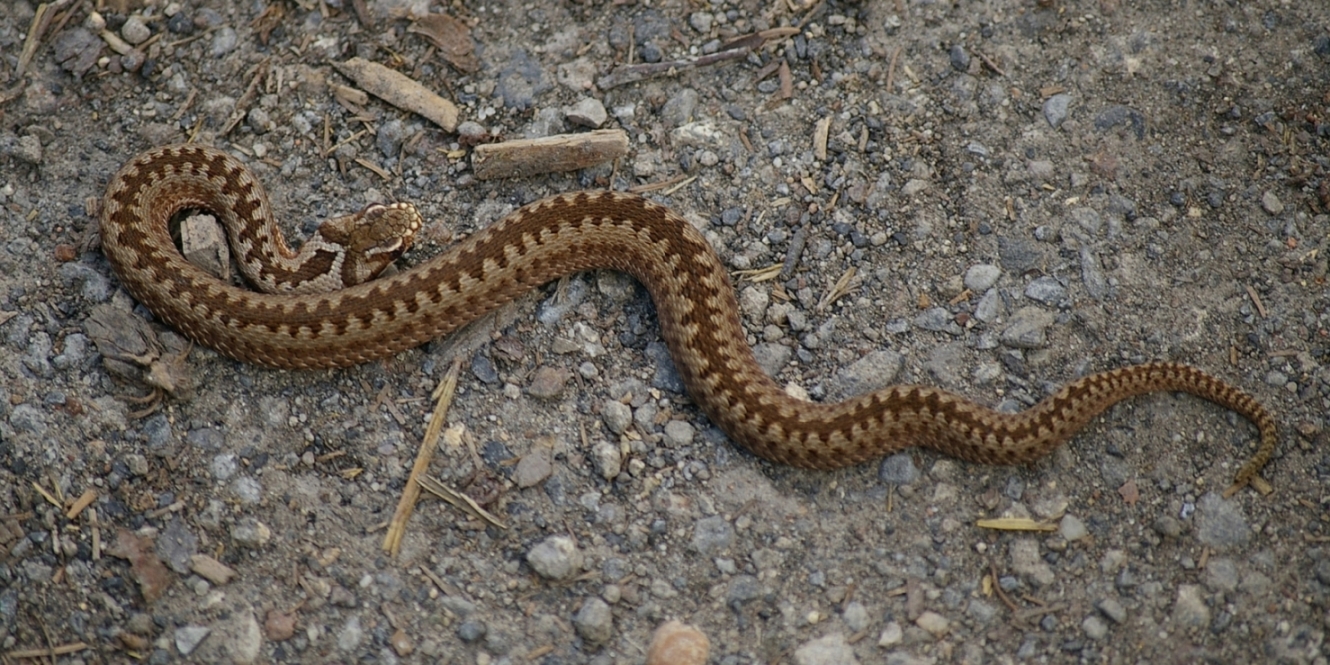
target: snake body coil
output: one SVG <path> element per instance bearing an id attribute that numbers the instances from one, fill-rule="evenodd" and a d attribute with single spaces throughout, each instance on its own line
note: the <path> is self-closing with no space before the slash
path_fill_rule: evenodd
<path id="1" fill-rule="evenodd" d="M 212 210 L 243 249 L 275 245 L 285 252 L 263 189 L 244 165 L 222 152 L 193 144 L 154 149 L 128 162 L 111 181 L 102 207 L 103 249 L 126 289 L 163 321 L 196 342 L 243 361 L 272 367 L 315 368 L 353 365 L 399 352 L 446 334 L 534 288 L 568 274 L 604 267 L 629 273 L 645 285 L 656 304 L 663 335 L 691 397 L 730 438 L 767 460 L 800 467 L 827 469 L 850 465 L 918 444 L 969 461 L 993 464 L 1023 464 L 1049 453 L 1115 402 L 1152 391 L 1183 391 L 1234 410 L 1255 423 L 1262 437 L 1256 453 L 1237 473 L 1234 489 L 1250 482 L 1269 459 L 1277 440 L 1275 420 L 1252 396 L 1190 365 L 1162 362 L 1127 367 L 1079 378 L 1020 414 L 999 413 L 951 393 L 927 386 L 897 385 L 838 403 L 811 403 L 789 396 L 760 368 L 745 341 L 735 294 L 723 265 L 702 235 L 675 212 L 638 196 L 608 192 L 567 193 L 530 204 L 472 236 L 448 252 L 400 274 L 325 293 L 281 294 L 258 293 L 227 285 L 185 261 L 173 244 L 166 228 L 171 217 L 186 207 Z M 283 269 L 287 277 L 312 273 L 297 265 Z M 241 251 L 240 263 L 260 260 Z"/>

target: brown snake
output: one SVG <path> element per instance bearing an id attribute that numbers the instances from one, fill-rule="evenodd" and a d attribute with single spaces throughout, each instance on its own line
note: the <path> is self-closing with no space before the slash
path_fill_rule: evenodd
<path id="1" fill-rule="evenodd" d="M 173 244 L 168 227 L 172 217 L 185 209 L 206 209 L 219 216 L 239 254 L 254 249 L 287 255 L 264 191 L 247 168 L 226 153 L 196 144 L 152 149 L 129 162 L 112 178 L 103 202 L 101 228 L 104 251 L 126 289 L 159 318 L 194 341 L 239 360 L 272 367 L 313 368 L 347 366 L 386 356 L 440 337 L 543 284 L 572 273 L 601 268 L 628 272 L 646 286 L 656 304 L 663 336 L 692 399 L 732 439 L 765 459 L 793 466 L 826 469 L 852 465 L 918 444 L 973 463 L 1024 464 L 1049 453 L 1114 403 L 1146 392 L 1183 391 L 1232 409 L 1257 425 L 1261 439 L 1256 453 L 1237 473 L 1230 494 L 1255 479 L 1278 442 L 1275 419 L 1254 397 L 1220 379 L 1185 364 L 1156 361 L 1079 378 L 1020 414 L 1000 413 L 943 390 L 925 386 L 895 385 L 839 403 L 811 403 L 789 396 L 759 367 L 746 343 L 733 287 L 721 262 L 700 232 L 673 211 L 638 196 L 608 192 L 558 195 L 524 207 L 470 237 L 450 251 L 399 274 L 324 293 L 258 293 L 228 285 L 187 262 Z M 347 284 L 368 278 L 408 246 L 420 220 L 410 205 L 372 206 L 363 214 L 324 223 L 325 236 L 302 247 L 303 258 L 278 258 L 276 267 L 246 269 L 251 282 L 308 282 L 341 270 Z M 348 268 L 356 259 L 334 255 L 327 244 L 359 244 L 369 267 Z M 354 222 L 362 216 L 370 219 L 360 232 Z M 401 238 L 380 227 L 401 227 Z"/>

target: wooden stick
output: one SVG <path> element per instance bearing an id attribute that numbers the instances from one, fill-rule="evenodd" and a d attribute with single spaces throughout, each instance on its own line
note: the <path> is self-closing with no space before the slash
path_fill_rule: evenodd
<path id="1" fill-rule="evenodd" d="M 525 139 L 477 146 L 473 152 L 472 165 L 476 178 L 483 180 L 523 177 L 545 173 L 572 171 L 597 165 L 627 155 L 629 142 L 626 132 L 619 130 L 599 130 L 587 133 L 557 135 L 536 139 Z"/>

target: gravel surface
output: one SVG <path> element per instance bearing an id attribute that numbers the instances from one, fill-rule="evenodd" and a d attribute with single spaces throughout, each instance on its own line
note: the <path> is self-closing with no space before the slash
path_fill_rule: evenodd
<path id="1" fill-rule="evenodd" d="M 59 7 L 20 78 L 16 74 L 37 3 L 0 2 L 0 655 L 63 647 L 58 662 L 239 662 L 642 663 L 655 628 L 674 618 L 703 629 L 715 663 L 1324 662 L 1330 577 L 1325 413 L 1330 405 L 1330 246 L 1330 6 L 1322 2 L 1080 2 L 786 1 L 451 3 L 477 45 L 472 72 L 460 71 L 403 16 L 431 8 L 426 0 L 249 2 L 112 0 Z M 235 363 L 158 327 L 136 332 L 137 310 L 90 241 L 107 178 L 142 149 L 191 137 L 242 157 L 268 187 L 289 235 L 299 239 L 319 221 L 382 200 L 413 200 L 429 222 L 412 264 L 523 204 L 559 191 L 672 183 L 649 194 L 700 225 L 731 271 L 780 268 L 774 280 L 736 282 L 749 340 L 763 366 L 794 393 L 829 401 L 898 381 L 937 385 L 1003 409 L 1022 409 L 1076 376 L 1157 358 L 1194 363 L 1256 394 L 1280 419 L 1281 446 L 1265 472 L 1276 492 L 1218 495 L 1254 444 L 1255 429 L 1234 413 L 1183 395 L 1148 395 L 1112 409 L 1049 458 L 1022 468 L 979 467 L 918 449 L 836 473 L 773 466 L 734 447 L 683 395 L 644 290 L 618 273 L 587 273 L 535 291 L 450 339 L 346 371 L 282 372 Z M 479 142 L 581 131 L 590 127 L 625 129 L 632 148 L 618 163 L 571 174 L 491 182 L 473 177 L 468 151 Z M 398 557 L 379 549 L 432 407 L 430 392 L 456 356 L 465 370 L 432 474 L 502 518 L 504 531 L 427 498 L 418 507 Z M 392 67 L 457 103 L 463 123 L 454 134 L 373 98 L 357 101 L 332 65 L 354 56 Z M 798 28 L 743 57 L 604 89 L 597 83 L 618 63 L 666 62 L 721 52 L 731 38 L 782 26 Z M 975 525 L 990 517 L 1033 517 L 1053 530 L 1011 533 Z M 108 330 L 145 355 L 148 371 L 102 346 Z M 145 379 L 172 389 L 158 405 L 138 403 Z"/>

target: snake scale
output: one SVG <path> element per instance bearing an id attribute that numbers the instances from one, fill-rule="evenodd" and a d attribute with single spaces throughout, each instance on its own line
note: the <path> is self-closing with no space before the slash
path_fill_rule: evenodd
<path id="1" fill-rule="evenodd" d="M 539 286 L 566 275 L 598 268 L 630 273 L 646 287 L 655 302 L 663 336 L 692 399 L 730 438 L 767 460 L 798 467 L 828 469 L 855 464 L 911 446 L 924 446 L 967 461 L 1007 465 L 1027 463 L 1048 453 L 1113 404 L 1133 396 L 1160 391 L 1183 391 L 1231 409 L 1253 422 L 1261 435 L 1256 453 L 1238 470 L 1230 493 L 1254 480 L 1273 452 L 1278 438 L 1275 420 L 1253 396 L 1197 368 L 1173 362 L 1152 362 L 1080 377 L 1023 412 L 1001 413 L 928 385 L 894 385 L 838 403 L 814 403 L 793 398 L 760 368 L 745 340 L 734 289 L 719 258 L 699 231 L 673 211 L 639 196 L 610 192 L 584 192 L 554 196 L 528 205 L 469 237 L 446 253 L 400 273 L 376 279 L 372 276 L 408 246 L 421 220 L 411 205 L 371 206 L 362 213 L 329 221 L 297 254 L 285 247 L 263 188 L 243 164 L 222 151 L 192 144 L 152 149 L 129 162 L 111 179 L 102 205 L 101 230 L 104 251 L 124 287 L 160 319 L 194 341 L 240 361 L 278 368 L 342 367 L 384 357 L 444 335 Z M 244 273 L 255 286 L 286 292 L 262 293 L 230 286 L 187 262 L 176 248 L 169 233 L 170 218 L 187 209 L 211 210 L 226 228 Z"/>

